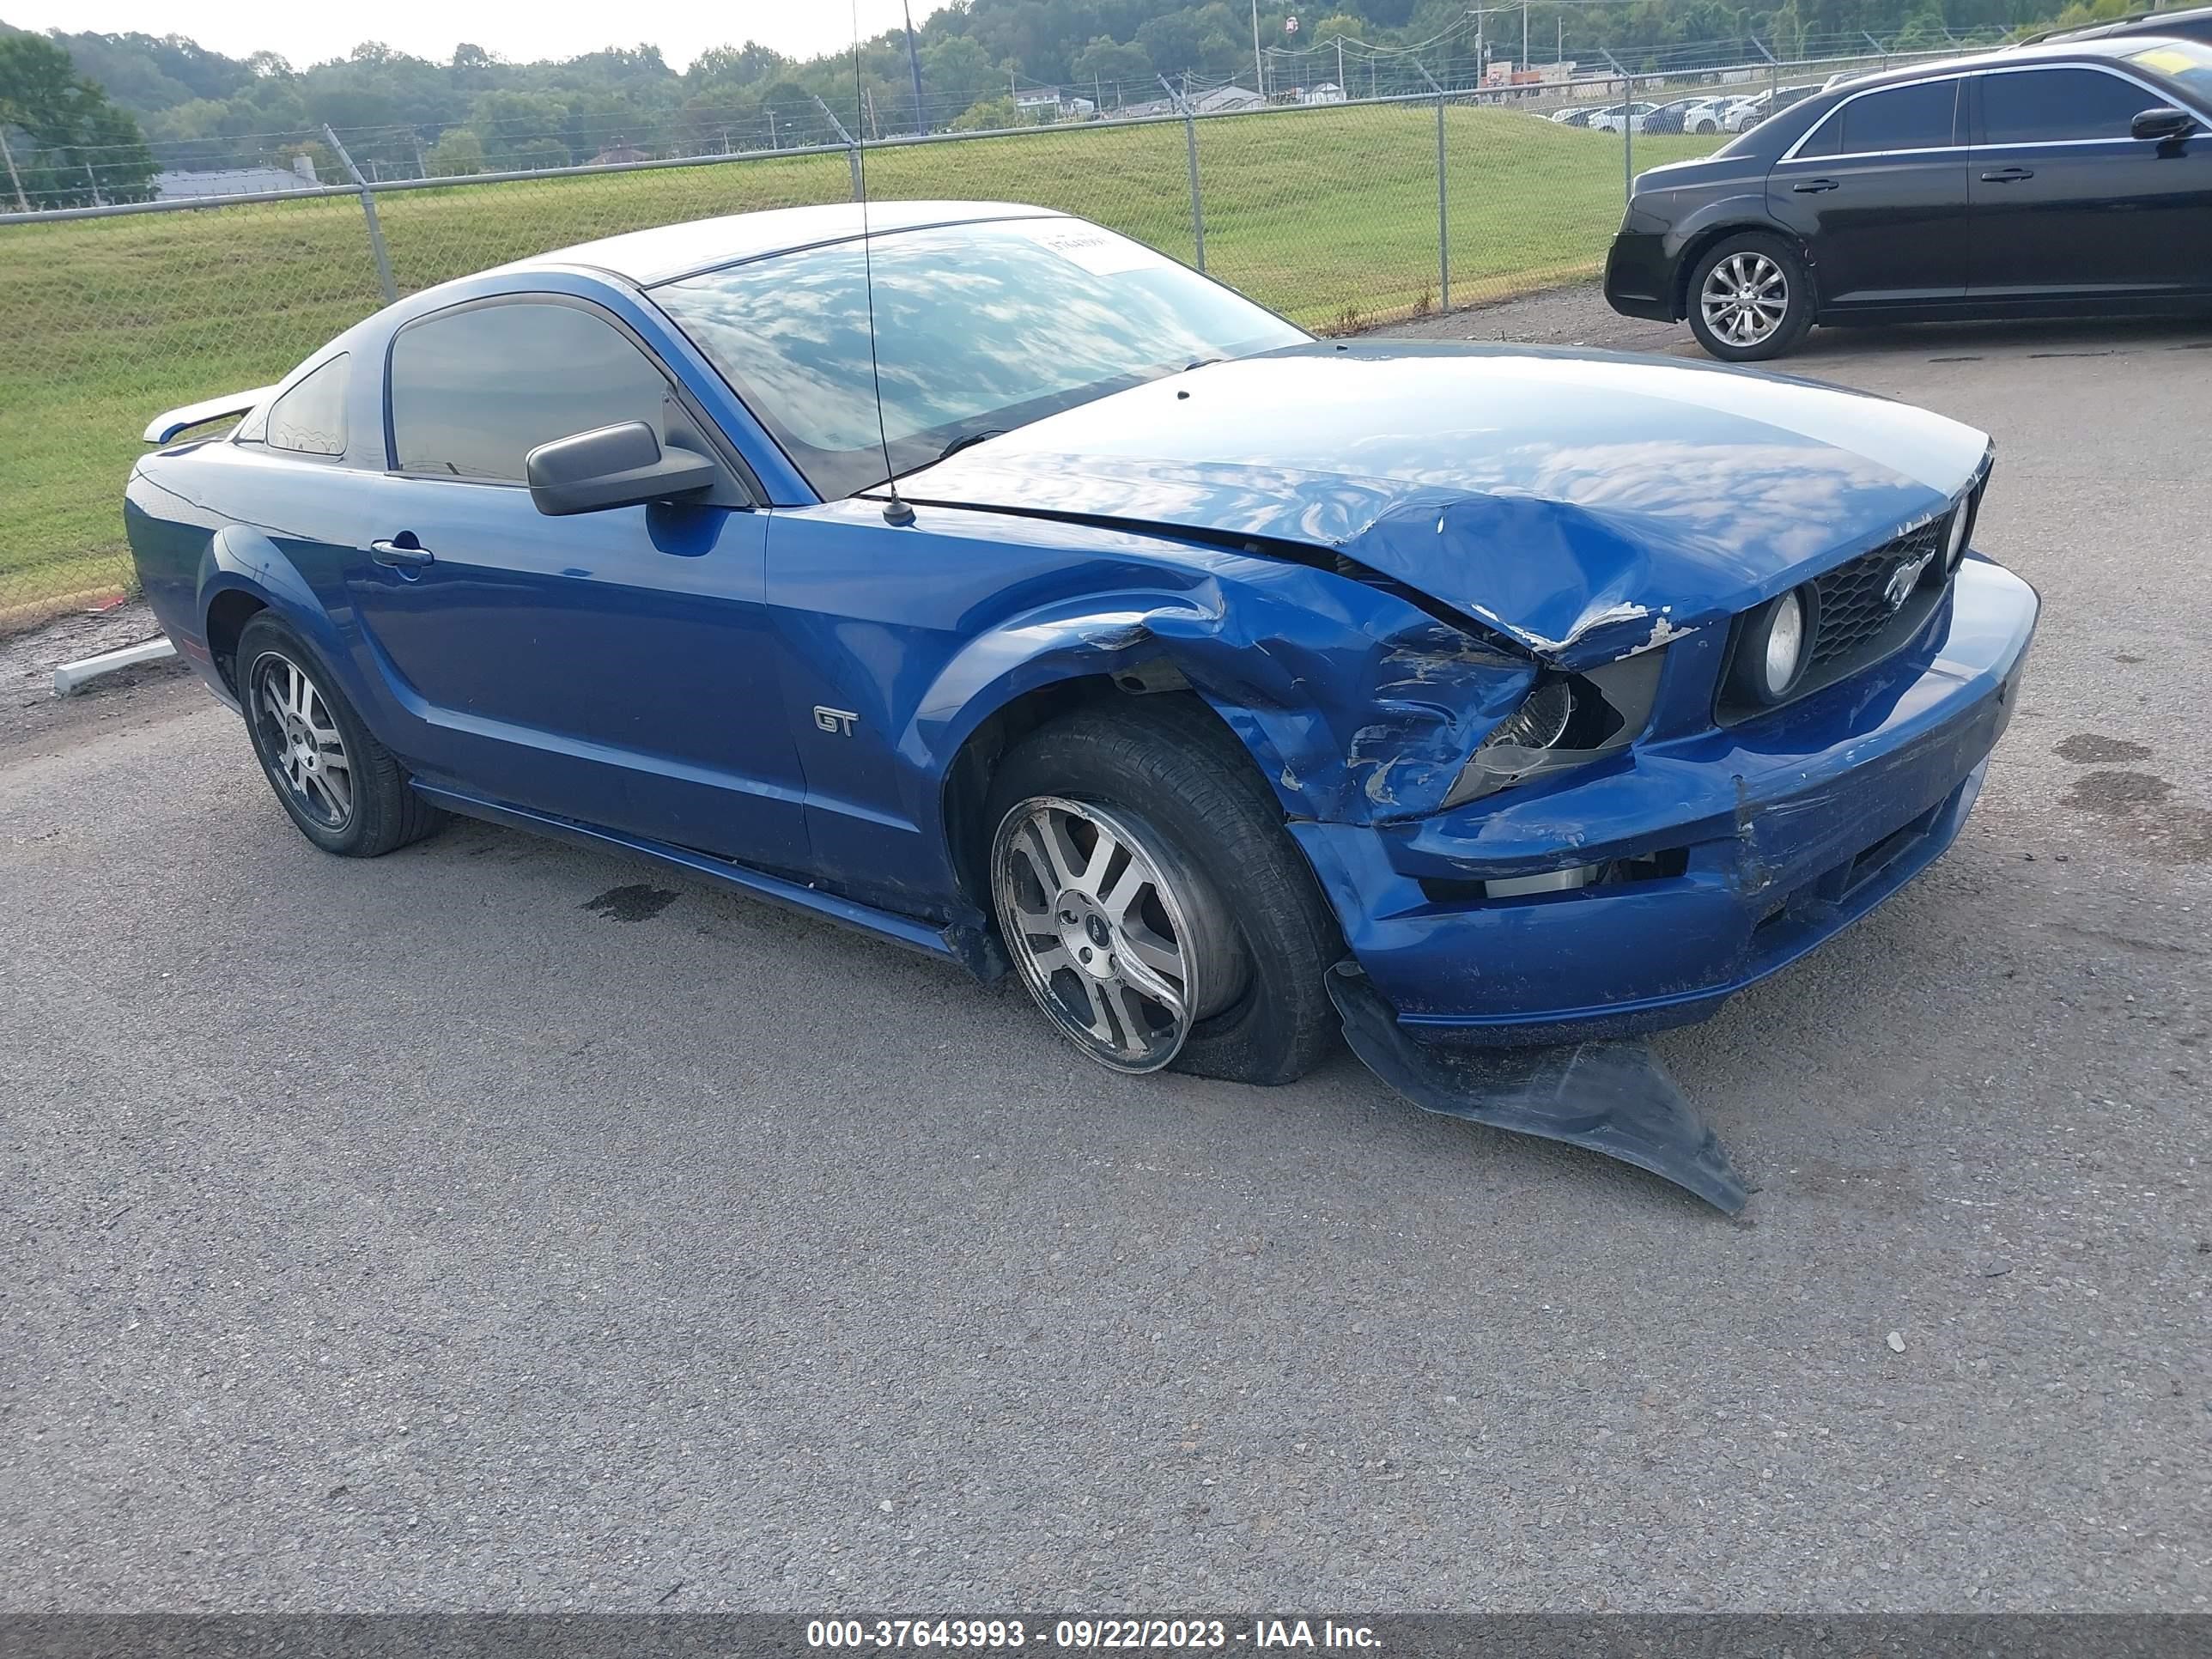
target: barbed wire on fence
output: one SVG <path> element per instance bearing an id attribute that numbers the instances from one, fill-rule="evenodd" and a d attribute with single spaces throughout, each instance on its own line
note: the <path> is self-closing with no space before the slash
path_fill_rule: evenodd
<path id="1" fill-rule="evenodd" d="M 1178 98 L 1207 114 L 1257 101 L 1285 106 L 1426 94 L 1432 80 L 1456 94 L 1504 82 L 1515 97 L 1576 96 L 1617 79 L 1609 57 L 1532 40 L 1525 61 L 1507 15 L 1493 19 L 1502 32 L 1485 36 L 1471 13 L 1423 43 L 1389 48 L 1334 35 L 1302 46 L 1263 46 L 1261 75 L 1125 78 L 1044 83 L 1016 75 L 989 97 L 976 87 L 926 88 L 920 109 L 907 94 L 878 101 L 866 87 L 858 109 L 833 109 L 811 96 L 777 106 L 698 97 L 672 110 L 624 112 L 593 107 L 534 126 L 459 103 L 402 121 L 333 126 L 337 137 L 372 182 L 548 169 L 602 162 L 775 153 L 968 129 L 1043 126 L 1176 113 Z M 32 206 L 68 207 L 165 198 L 350 183 L 318 128 L 160 137 L 138 144 L 76 149 L 62 155 Z M 1920 26 L 1887 41 L 1853 31 L 1802 35 L 1788 52 L 1755 36 L 1722 37 L 1623 52 L 1619 67 L 1656 83 L 1696 76 L 1756 79 L 1791 64 L 1880 63 L 1998 43 L 1999 31 L 1934 35 Z M 298 179 L 298 186 L 266 176 L 282 172 Z"/>

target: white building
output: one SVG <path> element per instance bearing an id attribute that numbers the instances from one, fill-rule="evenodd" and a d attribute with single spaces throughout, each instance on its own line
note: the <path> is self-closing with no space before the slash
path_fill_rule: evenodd
<path id="1" fill-rule="evenodd" d="M 153 181 L 155 199 L 170 199 L 264 194 L 310 188 L 317 184 L 311 161 L 302 155 L 306 167 L 298 172 L 265 167 L 216 170 L 174 170 L 157 172 Z"/>
<path id="2" fill-rule="evenodd" d="M 1197 113 L 1205 114 L 1261 107 L 1266 101 L 1258 94 L 1236 84 L 1218 88 L 1200 97 L 1193 106 Z"/>

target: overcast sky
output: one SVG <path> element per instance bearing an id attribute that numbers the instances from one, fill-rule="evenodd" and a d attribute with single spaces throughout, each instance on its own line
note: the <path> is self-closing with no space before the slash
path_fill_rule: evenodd
<path id="1" fill-rule="evenodd" d="M 793 57 L 806 58 L 850 45 L 854 0 L 685 0 L 656 7 L 602 6 L 567 0 L 385 0 L 372 8 L 318 4 L 314 0 L 220 0 L 216 3 L 179 5 L 173 0 L 0 0 L 0 19 L 20 28 L 183 34 L 227 55 L 241 58 L 260 49 L 275 50 L 299 66 L 346 55 L 362 40 L 374 39 L 418 57 L 443 62 L 463 40 L 515 61 L 568 58 L 608 46 L 658 45 L 671 64 L 681 70 L 703 49 L 756 40 Z M 902 22 L 901 0 L 856 0 L 860 32 L 872 36 Z M 916 26 L 944 0 L 911 0 Z"/>

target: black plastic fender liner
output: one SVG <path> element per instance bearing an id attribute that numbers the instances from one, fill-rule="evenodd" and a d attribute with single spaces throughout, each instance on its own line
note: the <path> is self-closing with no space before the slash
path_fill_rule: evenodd
<path id="1" fill-rule="evenodd" d="M 1582 1146 L 1659 1175 L 1732 1216 L 1742 1210 L 1749 1194 L 1714 1133 L 1646 1043 L 1625 1042 L 1491 1048 L 1439 1046 L 1410 1038 L 1355 962 L 1336 963 L 1327 981 L 1351 1048 L 1381 1079 L 1425 1110 Z"/>

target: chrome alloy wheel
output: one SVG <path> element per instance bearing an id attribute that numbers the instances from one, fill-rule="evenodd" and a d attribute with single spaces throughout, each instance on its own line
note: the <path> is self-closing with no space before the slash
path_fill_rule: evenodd
<path id="1" fill-rule="evenodd" d="M 1727 344 L 1750 348 L 1763 343 L 1780 328 L 1788 312 L 1790 295 L 1786 275 L 1776 261 L 1765 253 L 1744 250 L 1718 262 L 1706 276 L 1699 297 L 1702 317 L 1711 331 Z"/>
<path id="2" fill-rule="evenodd" d="M 262 739 L 269 769 L 306 817 L 328 830 L 342 830 L 353 817 L 355 795 L 350 757 L 321 691 L 298 664 L 272 652 L 258 663 L 252 688 L 252 717 Z"/>
<path id="3" fill-rule="evenodd" d="M 1244 987 L 1246 966 L 1235 928 L 1207 885 L 1149 827 L 1093 804 L 1037 796 L 1010 810 L 995 836 L 991 858 L 991 884 L 1002 934 L 1021 975 L 1049 1018 L 1087 1054 L 1110 1069 L 1131 1073 L 1158 1070 L 1174 1060 L 1195 1024 L 1225 1007 Z"/>

